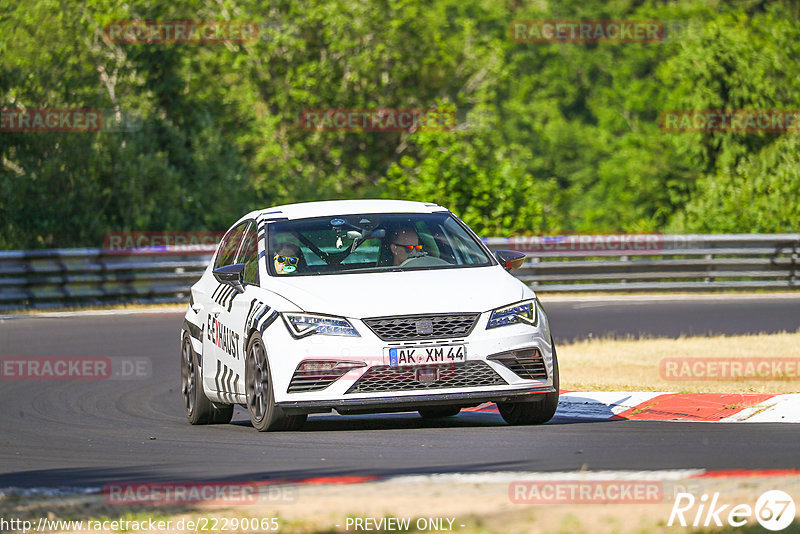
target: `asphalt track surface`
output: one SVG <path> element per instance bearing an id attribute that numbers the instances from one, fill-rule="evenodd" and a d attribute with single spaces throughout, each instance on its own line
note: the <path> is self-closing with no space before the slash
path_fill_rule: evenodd
<path id="1" fill-rule="evenodd" d="M 606 300 L 599 300 L 595 298 L 558 300 L 548 304 L 547 295 L 540 297 L 550 318 L 556 342 L 592 337 L 614 336 L 619 337 L 657 336 L 674 338 L 683 335 L 692 336 L 773 333 L 784 331 L 795 332 L 800 328 L 800 294 L 773 296 L 745 296 L 719 295 L 711 297 L 683 296 L 661 299 L 650 297 L 618 297 Z"/>
<path id="2" fill-rule="evenodd" d="M 0 487 L 102 487 L 105 483 L 127 481 L 275 480 L 348 475 L 388 475 L 456 472 L 602 470 L 610 469 L 641 470 L 697 468 L 716 469 L 783 469 L 800 467 L 800 447 L 795 424 L 738 424 L 631 421 L 589 421 L 556 416 L 549 424 L 538 427 L 507 427 L 496 413 L 464 413 L 448 420 L 430 422 L 411 414 L 357 416 L 313 415 L 301 432 L 258 433 L 250 426 L 245 411 L 237 407 L 232 425 L 190 426 L 184 418 L 179 386 L 179 332 L 182 314 L 157 315 L 89 316 L 6 320 L 0 323 L 0 356 L 105 356 L 111 358 L 150 358 L 153 376 L 133 380 L 73 381 L 0 381 Z M 765 299 L 588 303 L 544 301 L 559 340 L 613 332 L 618 335 L 667 335 L 795 330 L 800 326 L 800 299 Z"/>

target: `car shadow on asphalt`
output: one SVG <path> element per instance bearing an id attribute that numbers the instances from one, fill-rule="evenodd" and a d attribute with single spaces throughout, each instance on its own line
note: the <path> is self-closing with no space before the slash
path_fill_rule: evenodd
<path id="1" fill-rule="evenodd" d="M 408 412 L 358 415 L 316 414 L 310 416 L 300 432 L 351 431 L 363 431 L 413 429 L 490 428 L 497 430 L 505 428 L 509 429 L 532 428 L 543 426 L 587 424 L 625 421 L 620 419 L 615 420 L 600 416 L 587 418 L 570 415 L 561 415 L 557 412 L 553 419 L 544 425 L 536 425 L 524 427 L 508 425 L 496 411 L 463 411 L 456 416 L 431 419 L 422 418 L 417 412 Z M 248 427 L 252 426 L 244 409 L 237 408 L 234 415 L 233 425 Z"/>

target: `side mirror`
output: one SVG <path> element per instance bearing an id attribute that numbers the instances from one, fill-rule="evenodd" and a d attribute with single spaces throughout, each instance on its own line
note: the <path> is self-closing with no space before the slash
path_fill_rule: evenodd
<path id="1" fill-rule="evenodd" d="M 212 272 L 216 280 L 221 283 L 233 286 L 238 292 L 244 292 L 243 281 L 243 277 L 245 266 L 243 263 L 238 263 L 217 268 Z"/>
<path id="2" fill-rule="evenodd" d="M 510 272 L 522 266 L 526 257 L 525 254 L 517 251 L 507 250 L 495 250 L 495 255 L 500 263 L 506 271 Z"/>

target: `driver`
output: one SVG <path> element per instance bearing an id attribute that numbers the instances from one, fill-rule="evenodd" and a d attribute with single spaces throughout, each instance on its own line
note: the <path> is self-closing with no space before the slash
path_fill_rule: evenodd
<path id="1" fill-rule="evenodd" d="M 275 271 L 279 275 L 294 273 L 305 264 L 303 256 L 299 246 L 290 242 L 280 242 L 275 247 L 275 252 L 273 258 Z"/>
<path id="2" fill-rule="evenodd" d="M 422 251 L 422 245 L 419 244 L 419 239 L 418 235 L 414 229 L 410 227 L 402 227 L 395 230 L 390 236 L 390 247 L 393 257 L 393 266 L 399 266 L 409 258 L 409 255 L 415 252 L 418 253 Z"/>

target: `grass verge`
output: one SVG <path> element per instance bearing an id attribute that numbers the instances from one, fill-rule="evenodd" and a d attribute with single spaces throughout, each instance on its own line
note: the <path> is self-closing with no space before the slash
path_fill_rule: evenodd
<path id="1" fill-rule="evenodd" d="M 795 371 L 800 360 L 800 331 L 792 333 L 731 336 L 631 339 L 589 339 L 558 346 L 561 389 L 585 391 L 669 391 L 681 393 L 800 393 L 800 382 L 797 371 L 782 377 L 756 378 L 736 379 L 702 378 L 693 372 L 689 378 L 685 372 L 666 380 L 661 367 L 662 360 L 709 358 L 755 358 L 760 360 L 795 359 Z"/>

